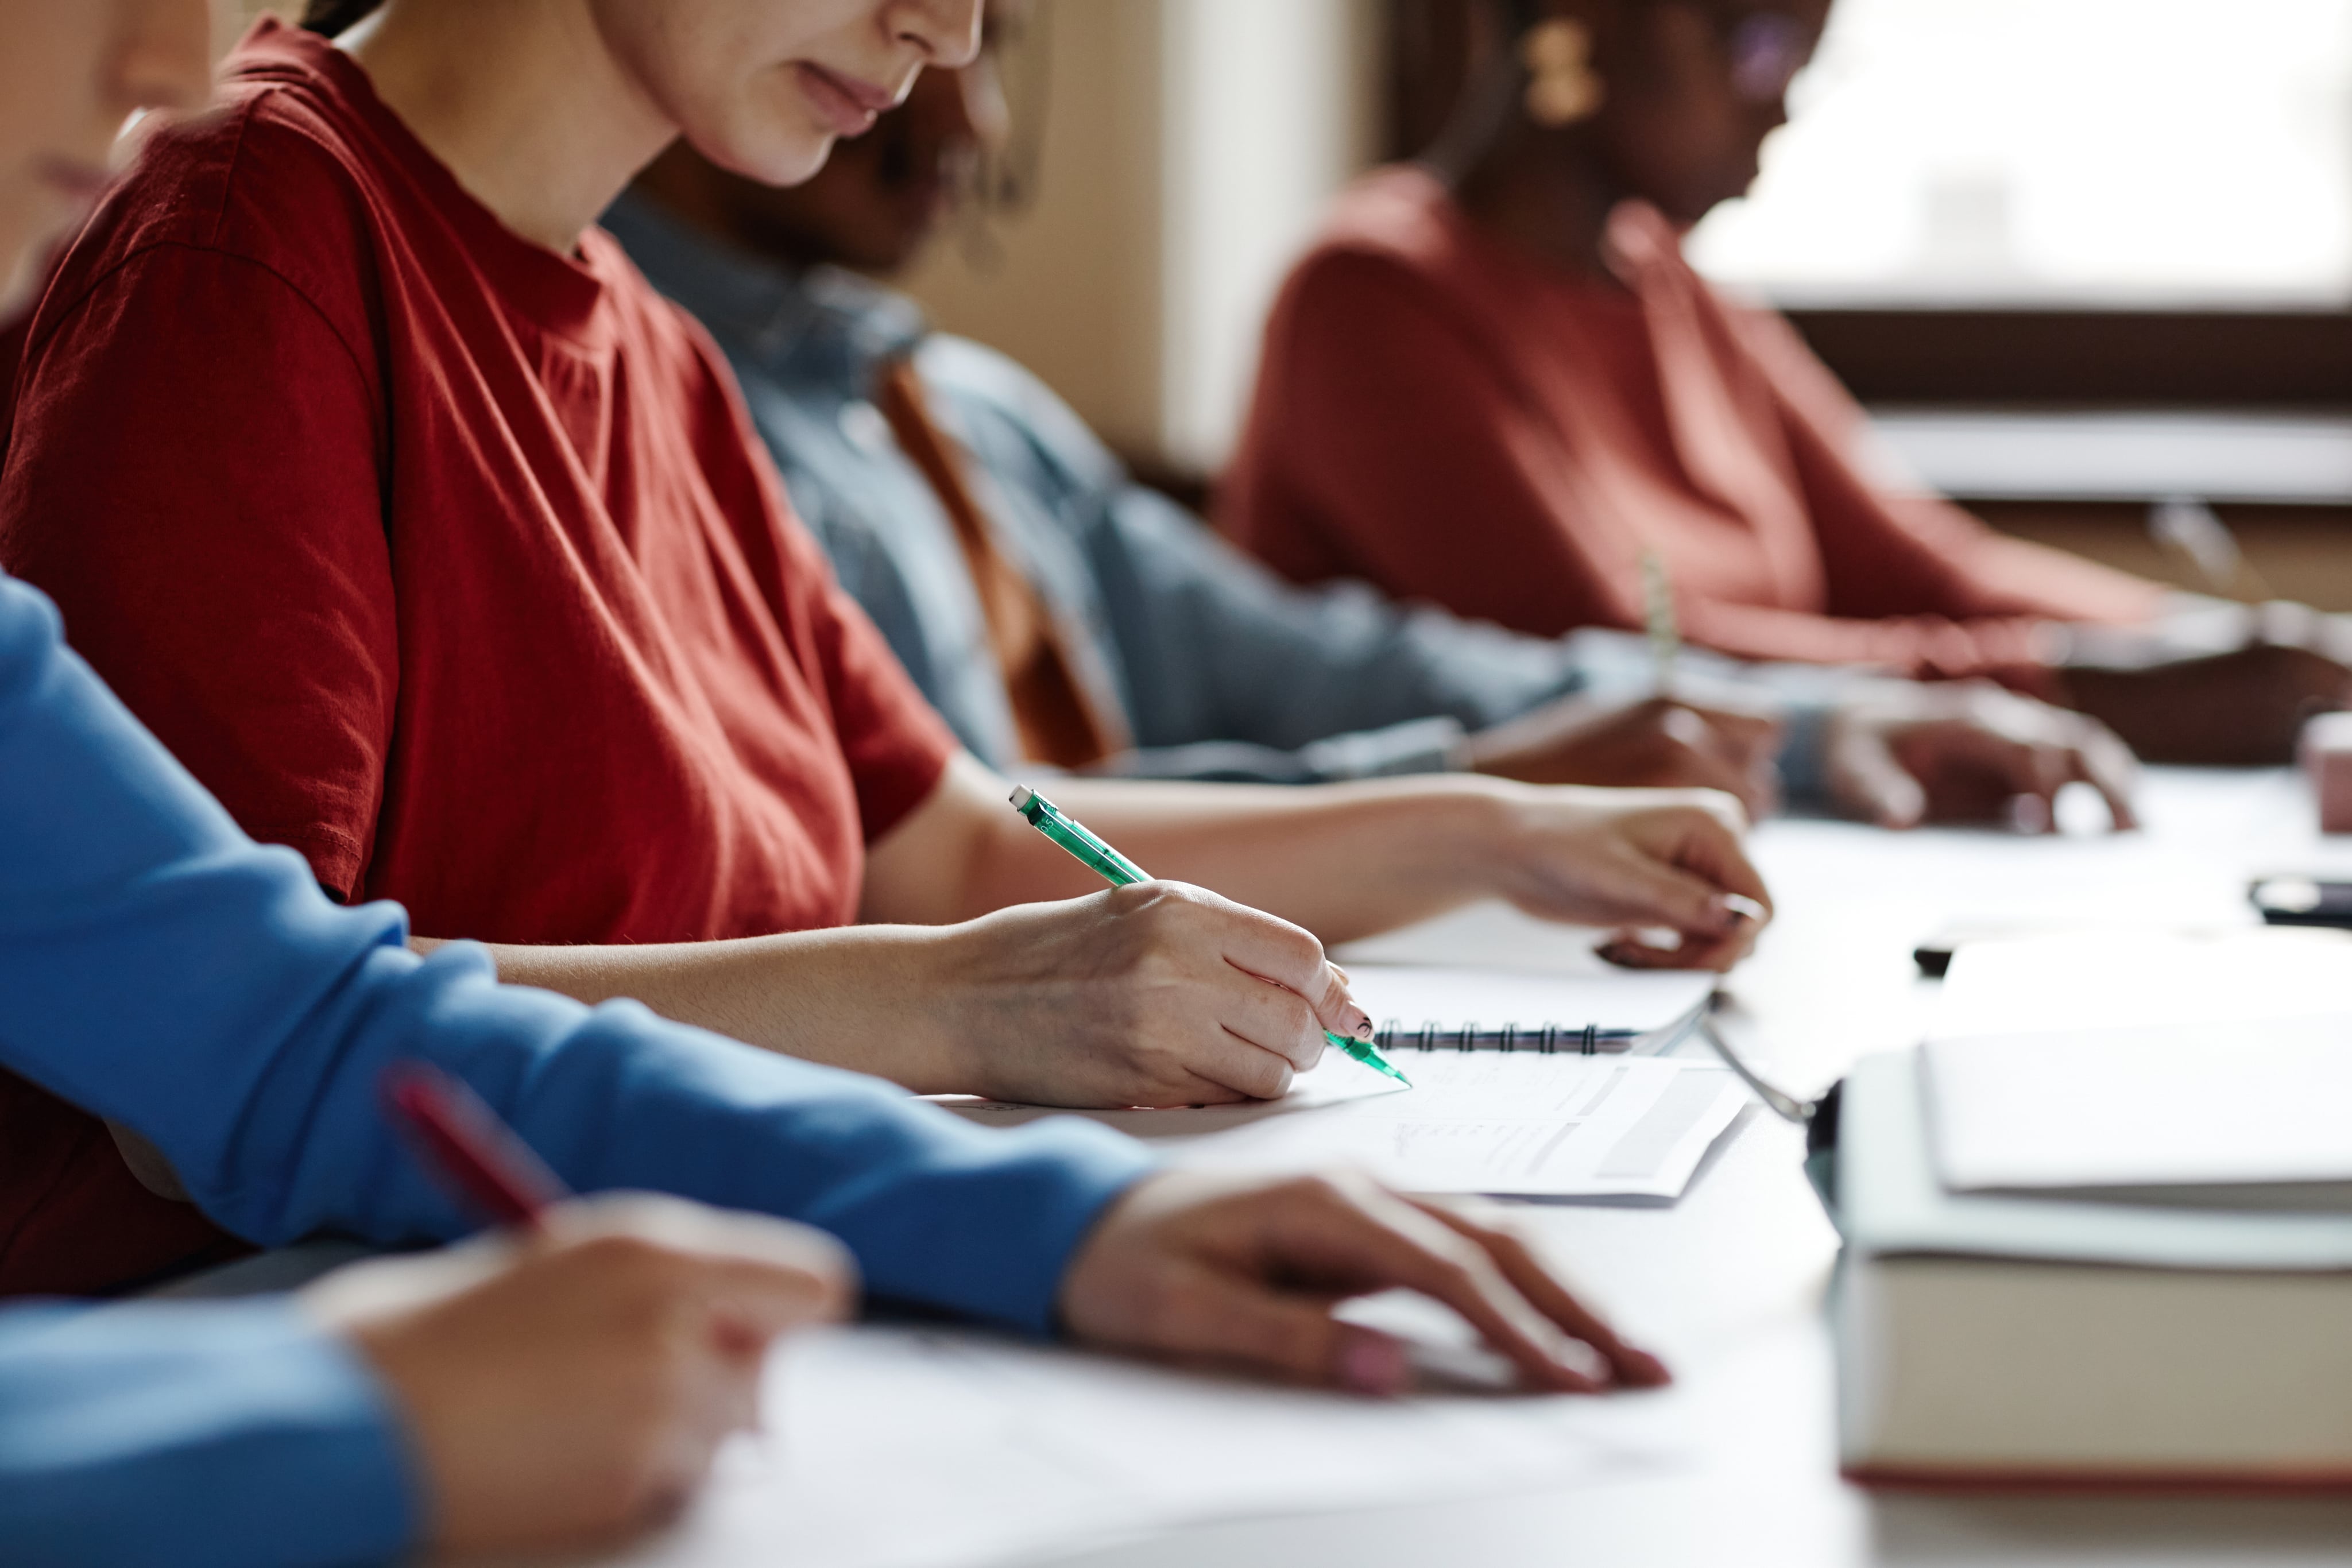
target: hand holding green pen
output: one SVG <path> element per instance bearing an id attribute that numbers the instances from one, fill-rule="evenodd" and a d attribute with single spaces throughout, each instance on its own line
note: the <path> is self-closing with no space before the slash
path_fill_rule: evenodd
<path id="1" fill-rule="evenodd" d="M 1017 785 L 1010 797 L 1013 807 L 1045 836 L 1115 886 L 1127 886 L 1152 880 L 1142 869 L 1028 787 Z M 1411 1081 L 1363 1040 L 1349 1039 L 1328 1029 L 1323 1031 L 1327 1042 L 1352 1059 L 1411 1087 Z"/>

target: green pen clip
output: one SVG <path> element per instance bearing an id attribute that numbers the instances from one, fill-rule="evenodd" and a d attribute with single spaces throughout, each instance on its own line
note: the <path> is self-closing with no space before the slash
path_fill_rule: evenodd
<path id="1" fill-rule="evenodd" d="M 1010 797 L 1012 805 L 1029 823 L 1055 844 L 1115 886 L 1127 886 L 1151 880 L 1141 868 L 1027 786 L 1015 786 Z M 1353 1060 L 1410 1087 L 1412 1081 L 1381 1056 L 1371 1044 L 1326 1030 L 1325 1040 Z"/>

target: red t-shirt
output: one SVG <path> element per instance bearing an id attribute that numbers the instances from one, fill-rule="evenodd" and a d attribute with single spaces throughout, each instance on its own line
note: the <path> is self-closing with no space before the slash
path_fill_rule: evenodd
<path id="1" fill-rule="evenodd" d="M 1863 460 L 1864 414 L 1781 319 L 1727 302 L 1687 265 L 1673 227 L 1653 209 L 1628 203 L 1609 228 L 1614 282 L 1574 277 L 1481 231 L 1436 180 L 1416 167 L 1378 171 L 1346 193 L 1272 309 L 1254 405 L 1241 447 L 1220 491 L 1221 522 L 1237 541 L 1296 580 L 1363 577 L 1393 592 L 1544 637 L 1588 625 L 1641 627 L 1643 554 L 1656 551 L 1669 566 L 1686 636 L 1746 658 L 1874 664 L 1917 676 L 1998 675 L 2031 685 L 2041 678 L 2042 624 L 2052 620 L 2131 622 L 2155 613 L 2162 591 L 2147 580 L 1997 533 L 1946 502 L 1879 485 Z"/>
<path id="2" fill-rule="evenodd" d="M 567 258 L 507 231 L 376 98 L 360 68 L 319 37 L 265 21 L 229 62 L 226 112 L 155 144 L 63 259 L 30 324 L 0 490 L 0 561 L 58 600 L 73 644 L 258 840 L 293 845 L 338 895 L 401 900 L 424 935 L 536 944 L 689 941 L 842 925 L 856 917 L 866 847 L 931 792 L 955 744 L 798 524 L 715 348 L 597 231 Z"/>

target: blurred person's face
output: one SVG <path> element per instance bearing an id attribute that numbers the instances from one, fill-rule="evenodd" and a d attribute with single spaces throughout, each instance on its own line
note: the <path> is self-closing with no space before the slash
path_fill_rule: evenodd
<path id="1" fill-rule="evenodd" d="M 1695 224 L 1717 204 L 1744 195 L 1758 176 L 1761 144 L 1786 119 L 1786 95 L 1790 80 L 1811 57 L 1827 18 L 1831 0 L 1667 0 L 1627 8 L 1621 45 L 1603 64 L 1608 96 L 1591 130 L 1613 180 L 1625 193 L 1646 199 L 1678 224 Z"/>
<path id="2" fill-rule="evenodd" d="M 677 167 L 691 152 L 674 151 L 655 181 L 668 190 L 679 180 L 694 187 L 694 198 L 681 204 L 689 215 L 718 225 L 739 244 L 794 263 L 825 262 L 887 275 L 906 267 L 974 189 L 982 156 L 1004 144 L 1011 124 L 997 68 L 1000 52 L 1017 34 L 1027 13 L 1024 0 L 988 0 L 980 55 L 961 69 L 924 70 L 901 107 L 883 116 L 869 132 L 839 144 L 821 173 L 789 190 L 705 168 Z"/>
<path id="3" fill-rule="evenodd" d="M 908 94 L 927 65 L 952 68 L 971 63 L 979 47 L 981 0 L 588 0 L 593 17 L 613 55 L 688 143 L 720 168 L 774 185 L 805 181 L 823 165 L 836 141 L 862 136 Z"/>
<path id="4" fill-rule="evenodd" d="M 0 315 L 21 301 L 35 267 L 49 246 L 81 219 L 108 180 L 110 152 L 130 116 L 146 109 L 187 109 L 203 103 L 209 88 L 211 23 L 207 0 L 0 0 Z"/>

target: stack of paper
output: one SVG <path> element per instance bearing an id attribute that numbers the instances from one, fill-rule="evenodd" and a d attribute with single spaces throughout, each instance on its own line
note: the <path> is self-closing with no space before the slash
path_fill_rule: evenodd
<path id="1" fill-rule="evenodd" d="M 1958 955 L 1924 1056 L 1935 1156 L 1946 1184 L 1957 1191 L 2048 1191 L 2168 1201 L 2325 1207 L 2352 1199 L 2352 940 L 2334 932 L 2253 931 L 2225 935 L 2056 937 L 1968 946 Z"/>

